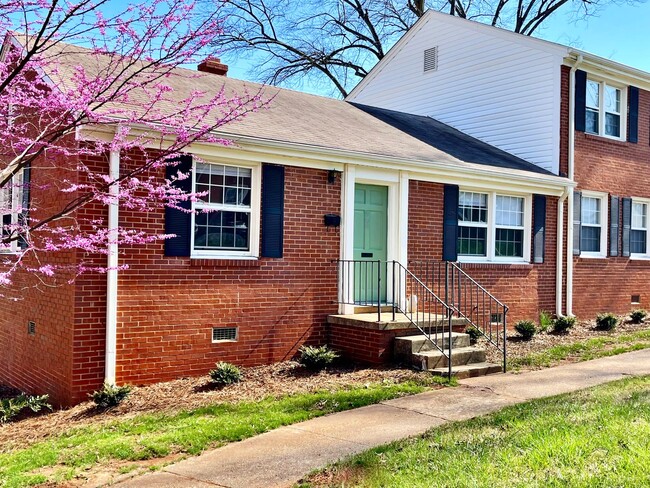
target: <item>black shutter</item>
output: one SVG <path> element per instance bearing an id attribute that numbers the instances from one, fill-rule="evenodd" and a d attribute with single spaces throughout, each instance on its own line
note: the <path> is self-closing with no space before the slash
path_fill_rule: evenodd
<path id="1" fill-rule="evenodd" d="M 443 227 L 443 261 L 457 261 L 458 218 L 459 188 L 457 185 L 444 185 L 444 192 Z"/>
<path id="2" fill-rule="evenodd" d="M 612 195 L 610 203 L 610 244 L 609 255 L 614 257 L 619 255 L 620 239 L 619 225 L 620 213 L 620 198 Z"/>
<path id="3" fill-rule="evenodd" d="M 533 263 L 543 263 L 545 254 L 545 232 L 546 210 L 546 196 L 542 195 L 534 195 L 533 200 L 534 211 L 533 222 Z"/>
<path id="4" fill-rule="evenodd" d="M 574 193 L 573 225 L 573 255 L 578 256 L 580 255 L 581 231 L 581 193 L 576 191 Z"/>
<path id="5" fill-rule="evenodd" d="M 189 201 L 178 202 L 177 207 L 189 210 L 186 212 L 172 208 L 165 208 L 165 234 L 175 234 L 175 237 L 165 240 L 165 256 L 181 256 L 185 257 L 190 256 L 191 234 L 191 204 L 190 200 Z M 179 158 L 180 163 L 174 166 L 166 166 L 166 178 L 170 179 L 180 171 L 185 174 L 190 173 L 192 169 L 192 157 L 189 155 L 184 155 Z M 174 186 L 188 193 L 192 192 L 192 175 L 190 177 L 174 182 Z"/>
<path id="6" fill-rule="evenodd" d="M 575 111 L 574 115 L 575 125 L 575 130 L 585 132 L 586 124 L 586 97 L 587 73 L 581 70 L 576 70 L 575 75 Z"/>
<path id="7" fill-rule="evenodd" d="M 631 218 L 632 198 L 622 198 L 622 256 L 626 257 L 630 257 L 630 240 L 631 222 Z"/>
<path id="8" fill-rule="evenodd" d="M 261 231 L 262 235 L 261 244 L 261 257 L 279 258 L 283 257 L 283 235 L 284 213 L 284 197 L 285 169 L 283 166 L 279 166 L 264 164 L 262 170 L 262 198 L 261 221 Z"/>
<path id="9" fill-rule="evenodd" d="M 31 167 L 28 163 L 23 169 L 22 188 L 21 212 L 18 218 L 21 226 L 25 226 L 29 225 L 30 190 L 31 186 Z M 20 236 L 17 242 L 20 249 L 26 249 L 28 246 L 28 241 L 22 236 Z"/>
<path id="10" fill-rule="evenodd" d="M 627 138 L 629 142 L 634 143 L 638 143 L 638 120 L 639 98 L 639 89 L 633 86 L 629 86 L 628 91 L 629 115 L 629 125 L 628 136 Z"/>

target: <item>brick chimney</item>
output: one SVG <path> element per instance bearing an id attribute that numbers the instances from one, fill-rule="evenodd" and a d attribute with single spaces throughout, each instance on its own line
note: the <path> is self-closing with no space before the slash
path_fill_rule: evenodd
<path id="1" fill-rule="evenodd" d="M 222 76 L 227 76 L 228 65 L 221 63 L 220 58 L 207 58 L 198 65 L 198 71 L 215 74 Z"/>

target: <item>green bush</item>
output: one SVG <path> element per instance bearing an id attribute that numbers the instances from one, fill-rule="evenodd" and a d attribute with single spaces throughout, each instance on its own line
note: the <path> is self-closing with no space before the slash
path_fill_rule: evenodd
<path id="1" fill-rule="evenodd" d="M 218 385 L 228 385 L 240 382 L 242 377 L 241 369 L 231 363 L 223 362 L 217 362 L 214 370 L 209 373 L 212 382 Z"/>
<path id="2" fill-rule="evenodd" d="M 480 337 L 481 339 L 482 335 L 482 333 L 475 327 L 473 326 L 469 326 L 465 329 L 465 333 L 469 335 L 470 339 L 470 342 L 473 344 L 477 342 Z"/>
<path id="3" fill-rule="evenodd" d="M 576 317 L 569 316 L 560 317 L 556 318 L 553 322 L 553 331 L 557 333 L 562 333 L 566 332 L 576 324 Z"/>
<path id="4" fill-rule="evenodd" d="M 3 399 L 0 400 L 0 424 L 9 422 L 26 410 L 30 410 L 35 413 L 40 411 L 45 408 L 50 410 L 52 409 L 51 405 L 47 403 L 48 395 L 36 396 L 21 394 L 15 397 Z"/>
<path id="5" fill-rule="evenodd" d="M 98 408 L 105 409 L 119 405 L 123 400 L 127 398 L 130 393 L 131 389 L 128 385 L 121 386 L 113 385 L 109 383 L 104 383 L 103 388 L 88 395 L 90 397 Z"/>
<path id="6" fill-rule="evenodd" d="M 619 322 L 619 318 L 612 313 L 602 313 L 597 315 L 596 322 L 596 328 L 600 330 L 610 331 L 616 328 Z"/>
<path id="7" fill-rule="evenodd" d="M 546 332 L 551 329 L 553 325 L 553 321 L 552 316 L 549 312 L 544 311 L 540 311 L 539 316 L 539 332 Z"/>
<path id="8" fill-rule="evenodd" d="M 630 316 L 632 323 L 637 324 L 643 323 L 646 316 L 647 316 L 647 312 L 642 309 L 638 309 L 631 312 Z"/>
<path id="9" fill-rule="evenodd" d="M 537 331 L 534 322 L 527 320 L 522 320 L 515 323 L 514 329 L 521 335 L 524 340 L 531 340 Z"/>
<path id="10" fill-rule="evenodd" d="M 316 370 L 322 369 L 331 364 L 339 357 L 338 353 L 329 349 L 327 345 L 324 345 L 319 347 L 311 346 L 303 346 L 299 349 L 300 355 L 299 362 L 309 369 Z"/>

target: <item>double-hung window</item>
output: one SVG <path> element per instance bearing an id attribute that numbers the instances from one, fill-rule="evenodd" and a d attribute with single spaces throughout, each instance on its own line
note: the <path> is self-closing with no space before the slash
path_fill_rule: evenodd
<path id="1" fill-rule="evenodd" d="M 0 189 L 0 236 L 4 239 L 16 233 L 19 222 L 22 203 L 23 188 L 22 187 L 22 171 L 15 175 L 7 184 Z M 3 244 L 0 238 L 0 252 L 11 252 L 16 251 L 18 247 L 18 243 L 16 239 L 7 244 Z"/>
<path id="2" fill-rule="evenodd" d="M 530 207 L 528 198 L 520 196 L 506 195 L 494 193 L 460 191 L 459 196 L 458 219 L 458 254 L 461 260 L 523 262 L 529 260 L 530 248 L 529 244 L 530 236 Z"/>
<path id="3" fill-rule="evenodd" d="M 194 169 L 194 192 L 201 195 L 194 204 L 192 255 L 198 257 L 253 257 L 257 255 L 259 231 L 259 181 L 256 168 L 197 162 Z"/>
<path id="4" fill-rule="evenodd" d="M 586 101 L 586 131 L 589 133 L 620 139 L 624 139 L 624 120 L 622 107 L 626 107 L 624 97 L 624 91 L 619 88 L 600 81 L 587 80 Z"/>
<path id="5" fill-rule="evenodd" d="M 607 222 L 607 197 L 598 195 L 586 194 L 583 192 L 581 200 L 581 215 L 580 217 L 581 225 L 580 246 L 581 256 L 590 257 L 606 257 L 607 234 L 605 226 Z"/>
<path id="6" fill-rule="evenodd" d="M 648 202 L 633 200 L 632 205 L 630 239 L 630 254 L 638 256 L 646 256 L 650 255 L 648 247 Z"/>

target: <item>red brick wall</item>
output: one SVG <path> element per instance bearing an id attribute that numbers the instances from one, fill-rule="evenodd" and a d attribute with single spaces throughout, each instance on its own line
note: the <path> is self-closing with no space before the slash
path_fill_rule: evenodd
<path id="1" fill-rule="evenodd" d="M 461 267 L 497 298 L 510 307 L 509 321 L 512 325 L 516 320 L 525 319 L 537 320 L 540 310 L 552 312 L 555 310 L 555 275 L 557 198 L 547 197 L 545 262 L 541 264 L 523 264 L 519 265 L 495 264 L 463 264 Z M 444 185 L 419 181 L 411 181 L 409 191 L 409 261 L 442 260 L 443 204 Z"/>
<path id="2" fill-rule="evenodd" d="M 650 198 L 650 125 L 650 92 L 640 90 L 638 144 L 616 141 L 576 131 L 575 150 L 575 178 L 578 190 L 588 190 L 604 192 L 621 197 L 641 197 Z M 631 295 L 641 295 L 641 307 L 650 309 L 650 262 L 634 260 L 624 257 L 609 257 L 602 259 L 593 259 L 574 257 L 574 270 L 573 312 L 580 317 L 589 318 L 606 311 L 622 314 L 640 306 L 630 304 Z M 568 114 L 569 68 L 563 66 L 562 77 L 562 126 L 566 128 L 561 136 L 561 147 L 568 147 Z M 609 215 L 607 231 L 609 236 Z"/>
<path id="3" fill-rule="evenodd" d="M 326 316 L 336 312 L 336 267 L 330 262 L 339 256 L 339 230 L 324 228 L 323 214 L 340 212 L 340 182 L 328 184 L 326 171 L 287 167 L 285 189 L 284 257 L 280 259 L 261 259 L 257 262 L 200 260 L 164 257 L 163 242 L 135 248 L 121 250 L 121 264 L 128 264 L 129 269 L 119 273 L 117 376 L 120 383 L 143 384 L 185 376 L 205 374 L 219 361 L 227 361 L 242 365 L 255 365 L 290 359 L 303 343 L 322 344 L 326 342 Z M 165 230 L 163 211 L 146 215 L 121 209 L 121 224 L 161 233 Z M 235 343 L 211 343 L 211 331 L 214 326 L 239 327 L 239 340 Z"/>

